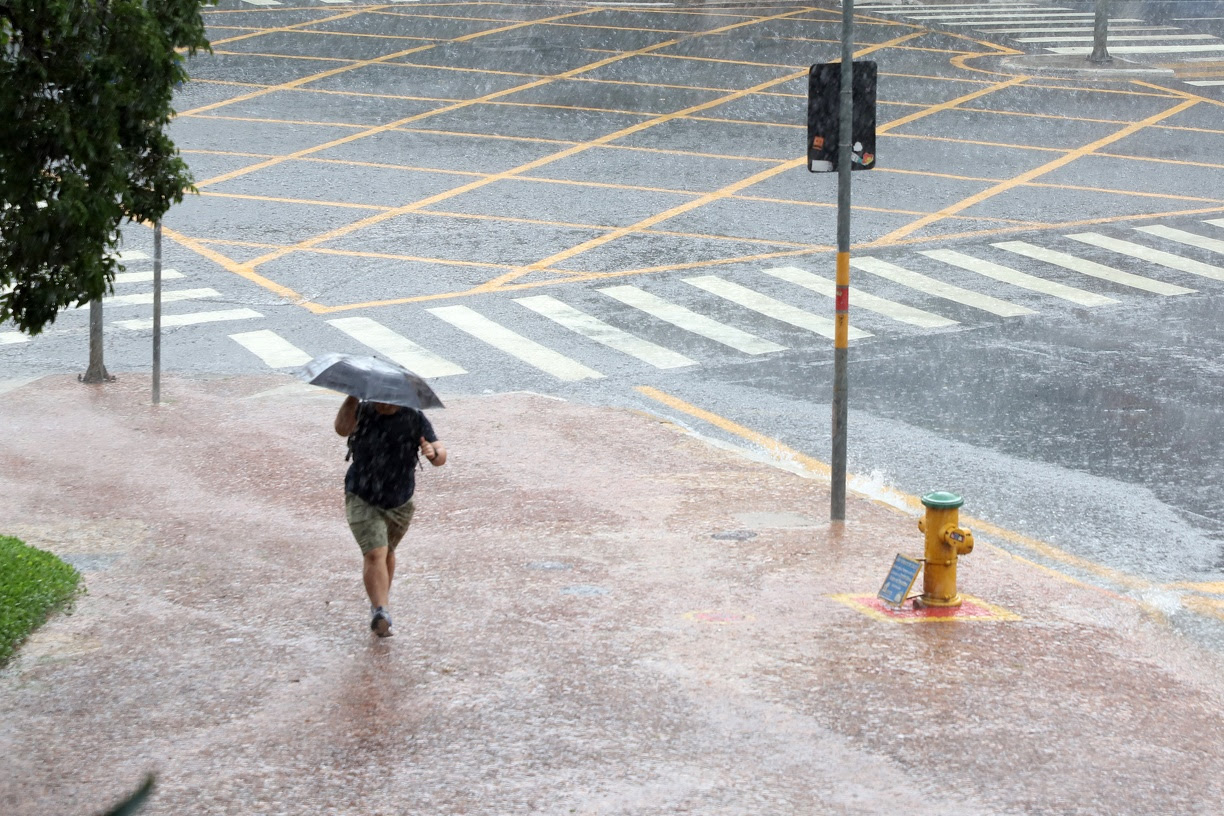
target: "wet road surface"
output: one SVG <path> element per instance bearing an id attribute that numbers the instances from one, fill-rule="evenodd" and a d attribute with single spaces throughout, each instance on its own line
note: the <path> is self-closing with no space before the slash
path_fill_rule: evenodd
<path id="1" fill-rule="evenodd" d="M 166 217 L 167 305 L 166 366 L 194 375 L 284 371 L 323 351 L 380 352 L 434 378 L 442 395 L 529 390 L 669 412 L 728 442 L 743 439 L 635 391 L 646 385 L 822 460 L 827 458 L 834 180 L 803 169 L 805 66 L 837 57 L 840 13 L 834 5 L 692 5 L 629 9 L 576 4 L 306 4 L 295 8 L 228 2 L 206 13 L 214 52 L 191 61 L 192 82 L 179 93 L 173 135 L 194 170 L 200 191 Z M 1151 57 L 1177 73 L 1127 78 L 1016 72 L 1004 60 L 1049 46 L 876 6 L 855 28 L 858 53 L 881 64 L 879 169 L 856 175 L 851 416 L 851 470 L 911 495 L 935 488 L 961 489 L 980 518 L 1102 567 L 1087 577 L 1167 601 L 1188 627 L 1216 638 L 1224 491 L 1220 484 L 1219 310 L 1224 271 L 1224 89 L 1190 83 L 1212 68 L 1193 51 Z M 148 368 L 149 232 L 128 230 L 129 271 L 108 308 L 108 363 L 115 372 Z M 1 380 L 81 368 L 86 317 L 76 312 L 32 342 L 0 331 Z M 1050 555 L 1053 565 L 1083 573 L 1085 565 Z M 1178 25 L 1212 34 L 1209 20 Z"/>

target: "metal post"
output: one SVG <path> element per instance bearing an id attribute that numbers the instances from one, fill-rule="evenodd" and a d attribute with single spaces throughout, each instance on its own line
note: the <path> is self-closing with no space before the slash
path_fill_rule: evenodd
<path id="1" fill-rule="evenodd" d="M 840 118 L 838 158 L 838 197 L 835 320 L 834 385 L 832 408 L 832 452 L 831 519 L 836 521 L 845 519 L 847 431 L 849 272 L 851 190 L 851 170 L 853 99 L 853 0 L 843 0 L 842 45 L 840 80 Z"/>
<path id="2" fill-rule="evenodd" d="M 153 347 L 152 370 L 152 402 L 155 406 L 160 403 L 160 378 L 161 356 L 160 340 L 161 324 L 162 244 L 162 229 L 160 220 L 154 225 L 154 259 L 153 274 L 154 278 L 153 309 Z"/>
<path id="3" fill-rule="evenodd" d="M 1107 50 L 1107 45 L 1109 0 L 1096 0 L 1095 11 L 1094 38 L 1093 50 L 1088 58 L 1089 62 L 1096 64 L 1110 63 L 1112 59 Z"/>

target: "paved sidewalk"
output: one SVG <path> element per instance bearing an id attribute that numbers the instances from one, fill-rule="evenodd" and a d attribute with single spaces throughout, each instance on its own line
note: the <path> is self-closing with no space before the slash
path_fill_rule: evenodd
<path id="1" fill-rule="evenodd" d="M 330 428 L 338 400 L 271 377 L 166 382 L 170 405 L 150 407 L 147 381 L 131 375 L 101 389 L 53 376 L 0 395 L 0 528 L 81 564 L 89 587 L 72 616 L 58 616 L 35 635 L 0 675 L 0 813 L 92 815 L 154 769 L 160 782 L 147 814 L 822 814 L 1217 814 L 1224 811 L 1224 666 L 1131 604 L 1010 557 L 982 540 L 961 565 L 962 589 L 1021 617 L 1017 620 L 905 623 L 879 621 L 831 597 L 840 593 L 874 594 L 894 553 L 921 550 L 914 517 L 852 497 L 844 532 L 825 523 L 827 492 L 819 483 L 716 449 L 653 417 L 521 394 L 457 399 L 433 416 L 451 461 L 420 474 L 418 516 L 402 548 L 392 602 L 398 636 L 384 642 L 369 636 L 356 547 L 342 519 L 343 443 Z"/>

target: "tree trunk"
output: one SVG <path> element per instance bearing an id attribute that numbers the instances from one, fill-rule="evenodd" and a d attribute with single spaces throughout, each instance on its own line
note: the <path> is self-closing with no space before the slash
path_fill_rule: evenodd
<path id="1" fill-rule="evenodd" d="M 103 311 L 102 300 L 98 298 L 90 302 L 89 366 L 85 374 L 79 377 L 82 382 L 92 384 L 110 381 L 114 379 L 106 370 L 103 360 Z"/>
<path id="2" fill-rule="evenodd" d="M 1108 54 L 1107 47 L 1108 23 L 1108 12 L 1109 0 L 1096 0 L 1095 11 L 1094 43 L 1092 52 L 1088 58 L 1089 62 L 1096 64 L 1104 64 L 1112 61 L 1112 57 Z"/>

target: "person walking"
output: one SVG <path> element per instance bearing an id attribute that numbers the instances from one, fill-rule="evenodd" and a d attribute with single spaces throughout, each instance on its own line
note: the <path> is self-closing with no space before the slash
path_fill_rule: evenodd
<path id="1" fill-rule="evenodd" d="M 365 401 L 349 396 L 339 409 L 334 424 L 337 434 L 348 438 L 349 457 L 353 460 L 345 476 L 345 504 L 347 521 L 363 555 L 363 581 L 371 606 L 371 629 L 379 638 L 392 636 L 392 620 L 389 608 L 389 593 L 395 570 L 395 551 L 408 528 L 414 512 L 415 471 L 421 455 L 435 467 L 443 466 L 447 458 L 446 450 L 424 412 L 391 404 Z"/>

